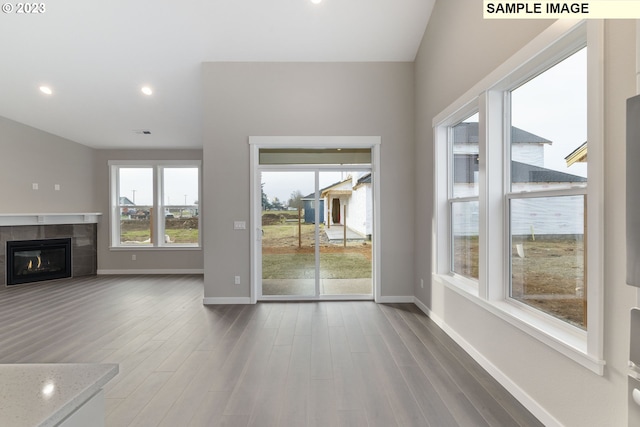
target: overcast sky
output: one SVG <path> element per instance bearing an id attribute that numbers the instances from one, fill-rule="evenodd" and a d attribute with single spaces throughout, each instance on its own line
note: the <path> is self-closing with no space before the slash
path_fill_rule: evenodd
<path id="1" fill-rule="evenodd" d="M 545 145 L 545 167 L 551 169 L 586 177 L 586 163 L 576 163 L 567 168 L 565 158 L 587 140 L 587 94 L 586 47 L 546 72 L 528 82 L 512 92 L 512 125 L 524 130 L 552 141 L 552 144 Z"/>
<path id="2" fill-rule="evenodd" d="M 198 199 L 198 168 L 188 167 L 190 168 L 164 168 L 164 202 L 165 206 L 172 205 L 193 205 Z M 120 196 L 129 198 L 136 205 L 144 205 L 148 206 L 153 204 L 153 168 L 149 167 L 147 168 L 120 168 Z"/>
<path id="3" fill-rule="evenodd" d="M 315 191 L 314 175 L 314 171 L 305 171 L 303 172 L 262 172 L 261 181 L 264 184 L 263 189 L 270 201 L 272 201 L 274 197 L 278 197 L 281 202 L 286 203 L 291 196 L 292 192 L 299 190 L 305 197 Z M 319 177 L 319 190 L 347 178 L 348 174 L 359 176 L 364 172 L 360 171 L 358 172 L 320 172 Z"/>

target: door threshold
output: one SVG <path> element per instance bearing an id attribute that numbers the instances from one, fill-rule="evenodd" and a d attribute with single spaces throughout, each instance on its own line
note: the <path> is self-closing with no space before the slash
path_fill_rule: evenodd
<path id="1" fill-rule="evenodd" d="M 262 296 L 257 300 L 258 302 L 275 301 L 373 301 L 374 299 L 373 295 L 322 295 L 318 297 L 314 296 L 287 296 L 276 295 L 272 296 Z"/>

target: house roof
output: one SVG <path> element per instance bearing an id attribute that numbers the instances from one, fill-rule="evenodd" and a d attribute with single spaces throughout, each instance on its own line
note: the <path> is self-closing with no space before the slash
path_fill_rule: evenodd
<path id="1" fill-rule="evenodd" d="M 319 189 L 319 193 L 321 194 L 326 190 L 339 185 L 351 180 L 351 178 L 346 178 L 348 179 L 331 184 L 330 185 L 323 188 Z M 302 200 L 311 200 L 315 199 L 315 192 L 314 192 L 302 198 Z"/>
<path id="2" fill-rule="evenodd" d="M 371 173 L 369 172 L 358 179 L 357 184 L 371 183 Z"/>
<path id="3" fill-rule="evenodd" d="M 512 182 L 527 183 L 566 182 L 586 182 L 587 178 L 525 163 L 512 161 L 511 168 Z M 470 183 L 474 182 L 474 176 L 478 169 L 477 155 L 473 154 L 456 154 L 454 160 L 454 183 Z"/>
<path id="4" fill-rule="evenodd" d="M 353 188 L 354 188 L 354 190 L 366 184 L 370 184 L 371 182 L 371 174 L 370 172 L 366 174 L 359 178 L 356 184 Z"/>
<path id="5" fill-rule="evenodd" d="M 350 177 L 346 179 L 332 184 L 319 190 L 319 193 L 322 195 L 326 190 L 330 190 L 331 188 L 336 187 L 347 182 L 351 181 Z M 355 189 L 359 184 L 371 183 L 371 173 L 368 173 L 359 178 L 356 184 Z M 311 200 L 315 199 L 315 192 L 302 198 L 302 200 Z M 348 193 L 352 192 L 349 189 Z M 346 190 L 341 190 L 344 191 Z"/>
<path id="6" fill-rule="evenodd" d="M 346 183 L 352 182 L 352 178 L 350 176 L 344 180 L 335 183 L 320 190 L 320 193 L 321 197 L 324 197 L 325 193 L 332 192 L 330 193 L 339 194 L 350 194 L 351 192 L 351 188 L 338 190 L 337 187 L 338 187 Z"/>
<path id="7" fill-rule="evenodd" d="M 587 161 L 587 143 L 586 141 L 582 144 L 567 156 L 565 158 L 568 167 L 573 164 L 577 162 L 583 162 Z"/>
<path id="8" fill-rule="evenodd" d="M 454 143 L 463 144 L 463 143 L 470 144 L 477 144 L 479 141 L 479 127 L 477 122 L 464 122 L 454 126 Z M 516 143 L 552 144 L 552 141 L 513 126 L 512 127 L 511 143 Z"/>
<path id="9" fill-rule="evenodd" d="M 120 198 L 119 196 L 119 205 L 122 206 L 135 206 L 135 204 L 129 199 L 125 196 L 121 196 Z"/>
<path id="10" fill-rule="evenodd" d="M 586 182 L 587 178 L 582 177 L 541 167 L 515 161 L 512 161 L 512 171 L 511 169 L 512 182 L 525 182 L 532 183 L 555 182 Z"/>

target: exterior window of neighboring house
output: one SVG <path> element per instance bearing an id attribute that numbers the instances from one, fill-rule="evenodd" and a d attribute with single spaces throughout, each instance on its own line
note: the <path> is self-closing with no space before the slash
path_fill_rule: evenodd
<path id="1" fill-rule="evenodd" d="M 602 234 L 603 227 L 602 96 L 602 52 L 603 26 L 601 20 L 577 23 L 557 22 L 434 119 L 435 161 L 434 283 L 449 287 L 597 373 L 603 373 L 602 273 L 603 269 Z"/>
<path id="2" fill-rule="evenodd" d="M 111 247 L 115 248 L 200 247 L 200 214 L 199 210 L 200 188 L 200 161 L 137 161 L 133 162 L 109 161 L 111 177 Z"/>
<path id="3" fill-rule="evenodd" d="M 479 199 L 478 164 L 479 159 L 478 148 L 478 113 L 449 128 L 449 163 L 451 164 L 449 182 L 450 193 L 449 202 L 450 207 L 451 267 L 451 272 L 473 279 L 478 280 Z"/>

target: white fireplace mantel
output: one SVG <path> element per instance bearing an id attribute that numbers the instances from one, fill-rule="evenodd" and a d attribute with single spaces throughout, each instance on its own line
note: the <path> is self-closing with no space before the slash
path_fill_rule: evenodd
<path id="1" fill-rule="evenodd" d="M 12 213 L 0 214 L 0 226 L 12 226 L 35 225 L 50 225 L 73 224 L 77 224 L 98 223 L 99 219 L 102 213 L 92 213 Z"/>

